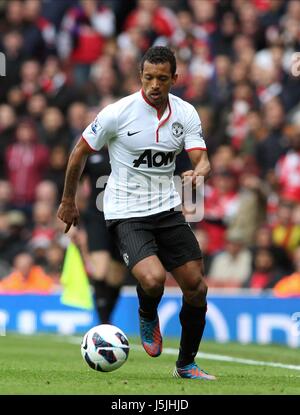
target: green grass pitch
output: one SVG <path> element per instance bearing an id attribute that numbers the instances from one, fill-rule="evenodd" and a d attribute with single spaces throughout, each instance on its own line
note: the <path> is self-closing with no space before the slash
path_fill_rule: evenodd
<path id="1" fill-rule="evenodd" d="M 165 352 L 158 358 L 154 359 L 148 356 L 142 349 L 135 347 L 131 348 L 127 362 L 119 369 L 110 373 L 103 373 L 92 370 L 82 359 L 79 346 L 80 338 L 75 339 L 62 336 L 48 335 L 25 336 L 8 333 L 0 338 L 0 395 L 144 395 L 235 395 L 239 394 L 256 395 L 299 395 L 300 387 L 300 370 L 260 365 L 247 365 L 240 362 L 230 362 L 196 358 L 199 365 L 209 372 L 217 376 L 218 380 L 214 382 L 174 379 L 172 373 L 176 356 L 166 352 L 171 348 L 177 350 L 178 344 L 178 339 L 164 339 Z M 300 355 L 299 350 L 277 345 L 240 345 L 235 343 L 225 344 L 204 341 L 201 345 L 200 351 L 204 353 L 231 356 L 236 358 L 300 366 Z M 139 339 L 129 337 L 129 341 L 132 346 L 139 343 Z"/>

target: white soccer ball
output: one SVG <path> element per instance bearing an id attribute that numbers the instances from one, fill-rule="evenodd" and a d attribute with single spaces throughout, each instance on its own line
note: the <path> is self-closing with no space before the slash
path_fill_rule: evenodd
<path id="1" fill-rule="evenodd" d="M 107 324 L 103 324 L 91 328 L 84 336 L 81 345 L 81 351 L 83 358 L 89 366 L 93 369 L 104 372 L 109 372 L 117 369 L 123 365 L 128 358 L 129 350 L 130 349 L 128 339 L 122 330 L 115 326 Z"/>

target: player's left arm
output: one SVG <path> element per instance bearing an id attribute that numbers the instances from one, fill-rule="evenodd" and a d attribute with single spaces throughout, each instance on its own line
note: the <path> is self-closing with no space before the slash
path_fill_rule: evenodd
<path id="1" fill-rule="evenodd" d="M 196 177 L 201 176 L 206 180 L 209 176 L 211 169 L 210 164 L 207 153 L 205 141 L 203 137 L 201 123 L 199 116 L 195 108 L 190 106 L 186 121 L 186 129 L 185 133 L 184 146 L 189 156 L 192 166 L 193 170 L 185 171 L 182 176 L 192 176 L 192 180 L 194 185 L 196 184 Z"/>
<path id="2" fill-rule="evenodd" d="M 192 176 L 192 180 L 193 184 L 196 184 L 196 179 L 198 176 L 202 176 L 205 180 L 209 177 L 211 170 L 210 162 L 209 161 L 206 150 L 196 149 L 194 149 L 188 152 L 188 153 L 190 160 L 192 164 L 193 170 L 190 170 L 183 173 L 182 176 Z"/>

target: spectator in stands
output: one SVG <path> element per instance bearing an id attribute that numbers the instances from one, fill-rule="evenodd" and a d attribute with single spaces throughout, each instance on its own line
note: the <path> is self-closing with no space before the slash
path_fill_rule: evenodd
<path id="1" fill-rule="evenodd" d="M 266 250 L 271 252 L 272 256 L 275 260 L 275 267 L 282 269 L 283 273 L 287 274 L 288 273 L 292 272 L 291 262 L 287 251 L 283 248 L 274 244 L 272 237 L 272 230 L 270 226 L 262 225 L 256 232 L 255 238 L 255 242 L 250 248 L 253 258 L 258 250 Z"/>
<path id="2" fill-rule="evenodd" d="M 256 58 L 252 60 L 251 71 L 251 81 L 255 84 L 256 92 L 257 97 L 260 105 L 263 105 L 275 98 L 280 99 L 282 98 L 282 86 L 280 78 L 282 74 L 281 68 L 276 65 L 272 55 L 271 55 L 269 60 L 273 63 L 268 66 L 264 61 L 260 62 L 260 59 Z M 282 120 L 280 118 L 279 122 Z"/>
<path id="3" fill-rule="evenodd" d="M 240 82 L 233 87 L 231 105 L 228 115 L 228 121 L 227 134 L 229 138 L 229 142 L 234 149 L 238 151 L 240 150 L 246 138 L 248 131 L 247 117 L 249 112 L 253 109 L 254 103 L 254 99 L 253 92 L 251 86 L 248 82 Z"/>
<path id="4" fill-rule="evenodd" d="M 97 0 L 80 0 L 78 5 L 71 8 L 67 11 L 63 19 L 61 27 L 62 31 L 60 36 L 59 47 L 60 57 L 65 60 L 69 59 L 73 67 L 74 81 L 76 85 L 80 86 L 88 80 L 91 64 L 95 62 L 99 56 L 103 53 L 106 39 L 114 34 L 115 30 L 115 17 L 111 10 L 102 3 L 98 6 Z"/>
<path id="5" fill-rule="evenodd" d="M 5 14 L 4 25 L 5 23 L 5 31 L 16 30 L 20 31 L 22 34 L 22 32 L 24 25 L 24 11 L 23 2 L 20 0 L 12 0 L 6 3 Z"/>
<path id="6" fill-rule="evenodd" d="M 251 270 L 251 264 L 252 258 L 251 253 L 247 248 L 243 240 L 243 235 L 236 230 L 232 230 L 226 233 L 226 242 L 224 250 L 217 254 L 213 259 L 209 270 L 207 282 L 209 287 L 235 288 L 239 288 L 243 286 L 249 277 Z"/>
<path id="7" fill-rule="evenodd" d="M 229 100 L 231 97 L 231 93 L 232 87 L 230 78 L 231 68 L 232 67 L 231 62 L 228 56 L 219 54 L 215 57 L 214 62 L 214 71 L 211 79 L 209 85 L 209 91 L 212 98 L 212 102 L 214 107 L 219 113 L 225 105 L 227 108 L 229 104 Z"/>
<path id="8" fill-rule="evenodd" d="M 27 100 L 26 107 L 26 111 L 29 117 L 33 119 L 36 123 L 36 124 L 40 134 L 41 132 L 41 121 L 44 113 L 47 107 L 47 100 L 44 94 L 39 92 L 34 94 Z"/>
<path id="9" fill-rule="evenodd" d="M 0 212 L 4 212 L 10 209 L 11 207 L 12 189 L 10 183 L 6 180 L 4 180 L 0 179 Z"/>
<path id="10" fill-rule="evenodd" d="M 282 36 L 286 47 L 294 47 L 293 52 L 297 50 L 297 46 L 299 46 L 299 22 L 300 24 L 299 2 L 296 0 L 290 0 L 287 5 L 285 14 L 281 16 L 279 23 L 280 27 L 282 30 Z"/>
<path id="11" fill-rule="evenodd" d="M 202 78 L 208 81 L 212 78 L 214 69 L 208 41 L 202 40 L 198 40 L 193 43 L 192 55 L 190 63 L 189 68 L 192 77 L 197 77 L 200 73 Z"/>
<path id="12" fill-rule="evenodd" d="M 66 72 L 63 71 L 61 63 L 58 58 L 52 55 L 47 58 L 43 66 L 39 80 L 41 92 L 45 94 L 49 106 L 58 107 L 62 112 L 66 111 L 71 104 L 76 100 L 80 99 L 81 95 L 76 86 L 71 84 Z"/>
<path id="13" fill-rule="evenodd" d="M 255 53 L 255 46 L 252 37 L 246 35 L 241 33 L 238 33 L 235 37 L 233 41 L 232 48 L 232 57 L 234 61 L 242 63 L 247 68 L 248 72 L 252 63 L 251 61 L 251 57 L 253 57 Z M 249 80 L 249 72 L 248 75 L 247 79 Z"/>
<path id="14" fill-rule="evenodd" d="M 219 27 L 217 27 L 216 31 L 211 35 L 212 45 L 212 51 L 215 56 L 219 54 L 225 54 L 230 57 L 234 56 L 233 55 L 233 51 L 232 47 L 234 38 L 238 32 L 238 23 L 236 15 L 232 11 L 228 11 L 223 14 L 221 19 Z"/>
<path id="15" fill-rule="evenodd" d="M 23 47 L 27 55 L 31 57 L 35 57 L 42 61 L 49 55 L 56 53 L 56 33 L 55 26 L 48 19 L 41 15 L 42 4 L 41 0 L 25 0 L 23 7 L 23 14 L 24 24 L 23 35 L 24 43 Z"/>
<path id="16" fill-rule="evenodd" d="M 117 75 L 113 67 L 111 67 L 107 70 L 103 70 L 97 77 L 94 76 L 93 84 L 94 86 L 92 97 L 88 97 L 91 103 L 98 106 L 101 98 L 105 97 L 109 97 L 113 100 L 113 97 L 117 96 L 119 90 L 119 86 L 118 82 Z"/>
<path id="17" fill-rule="evenodd" d="M 117 70 L 123 79 L 125 79 L 129 78 L 133 76 L 136 80 L 140 77 L 139 76 L 137 72 L 137 53 L 136 53 L 131 49 L 125 48 L 127 49 L 123 49 L 117 50 L 116 56 L 116 60 Z"/>
<path id="18" fill-rule="evenodd" d="M 272 237 L 275 244 L 285 249 L 288 253 L 292 253 L 300 244 L 300 224 L 298 220 L 295 224 L 293 214 L 293 204 L 285 200 L 281 200 L 277 210 L 277 222 L 273 225 L 272 230 Z"/>
<path id="19" fill-rule="evenodd" d="M 249 81 L 249 70 L 248 65 L 244 62 L 240 60 L 239 60 L 232 62 L 232 69 L 230 74 L 230 78 L 231 82 L 233 85 L 238 84 L 241 82 L 245 82 Z"/>
<path id="20" fill-rule="evenodd" d="M 208 0 L 204 0 L 200 3 L 196 0 L 189 0 L 188 3 L 191 9 L 194 16 L 195 23 L 205 32 L 207 36 L 211 38 L 215 32 L 217 28 L 216 18 L 217 8 L 217 4 Z"/>
<path id="21" fill-rule="evenodd" d="M 279 159 L 276 165 L 276 174 L 280 191 L 280 196 L 284 199 L 293 202 L 300 203 L 300 118 L 298 113 L 296 117 L 298 118 L 294 117 L 295 120 L 289 131 L 290 136 L 289 138 L 290 148 L 288 152 Z"/>
<path id="22" fill-rule="evenodd" d="M 223 126 L 221 120 L 217 124 L 216 121 L 220 113 L 213 111 L 213 107 L 210 105 L 200 105 L 195 107 L 200 117 L 202 124 L 203 133 L 204 137 L 209 137 L 209 140 L 206 142 L 208 154 L 215 155 L 219 149 L 222 145 L 221 141 L 222 137 L 220 133 Z"/>
<path id="23" fill-rule="evenodd" d="M 282 278 L 274 287 L 273 292 L 275 296 L 282 297 L 300 297 L 300 247 L 297 247 L 293 254 L 293 259 L 294 271 L 293 273 Z"/>
<path id="24" fill-rule="evenodd" d="M 239 23 L 239 29 L 241 33 L 253 39 L 254 43 L 256 49 L 261 49 L 264 44 L 264 33 L 260 25 L 258 13 L 256 11 L 253 2 L 247 2 L 237 10 L 238 17 Z"/>
<path id="25" fill-rule="evenodd" d="M 10 88 L 19 83 L 20 79 L 20 67 L 26 56 L 24 52 L 23 47 L 24 40 L 20 32 L 16 30 L 12 30 L 5 33 L 3 33 L 3 37 L 0 41 L 1 46 L 1 50 L 4 54 L 6 59 L 6 71 L 5 82 L 0 82 L 0 103 L 4 100 Z"/>
<path id="26" fill-rule="evenodd" d="M 2 104 L 0 107 L 0 178 L 5 178 L 5 152 L 9 144 L 11 144 L 13 135 L 15 131 L 17 118 L 14 109 L 10 106 L 6 104 Z"/>
<path id="27" fill-rule="evenodd" d="M 207 36 L 205 32 L 196 24 L 193 18 L 191 11 L 186 9 L 180 9 L 177 13 L 177 25 L 175 31 L 172 36 L 171 40 L 172 44 L 178 48 L 178 58 L 184 61 L 190 60 L 192 56 L 192 51 L 194 42 L 198 40 L 207 40 Z"/>
<path id="28" fill-rule="evenodd" d="M 53 208 L 56 208 L 57 206 L 58 199 L 57 194 L 57 186 L 55 182 L 49 180 L 45 180 L 40 182 L 37 186 L 35 190 L 35 202 L 41 202 Z"/>
<path id="29" fill-rule="evenodd" d="M 278 98 L 274 98 L 263 106 L 264 117 L 263 121 L 269 130 L 267 135 L 261 141 L 256 144 L 255 156 L 264 178 L 268 171 L 275 168 L 276 163 L 280 157 L 286 153 L 288 148 L 288 141 L 283 131 L 284 123 L 284 109 L 279 99 Z"/>
<path id="30" fill-rule="evenodd" d="M 229 224 L 238 211 L 239 201 L 239 195 L 237 189 L 237 178 L 233 170 L 227 169 L 218 169 L 220 170 L 215 170 L 209 183 L 206 188 L 206 194 L 204 208 L 204 220 L 199 224 L 200 228 L 205 230 L 209 236 L 209 253 L 215 253 L 224 247 L 224 235 Z"/>
<path id="31" fill-rule="evenodd" d="M 191 77 L 190 82 L 183 94 L 183 99 L 187 100 L 192 103 L 196 106 L 203 105 L 201 106 L 207 105 L 211 105 L 211 99 L 209 95 L 208 86 L 208 79 L 200 73 L 199 74 L 195 74 Z"/>
<path id="32" fill-rule="evenodd" d="M 7 275 L 10 271 L 10 264 L 6 257 L 4 252 L 9 233 L 9 227 L 8 218 L 6 213 L 0 210 L 0 279 Z"/>
<path id="33" fill-rule="evenodd" d="M 218 147 L 212 156 L 212 159 L 213 171 L 219 172 L 220 171 L 229 171 L 235 163 L 235 152 L 233 148 L 229 145 L 227 144 L 223 144 Z"/>
<path id="34" fill-rule="evenodd" d="M 265 178 L 265 186 L 266 184 L 268 190 L 267 203 L 267 224 L 271 226 L 275 225 L 277 221 L 277 212 L 280 201 L 280 197 L 279 192 L 280 190 L 278 185 L 278 181 L 276 177 L 275 172 L 274 170 L 270 170 L 267 174 Z"/>
<path id="35" fill-rule="evenodd" d="M 265 222 L 266 218 L 267 191 L 262 181 L 251 171 L 249 167 L 245 165 L 245 169 L 241 172 L 240 179 L 239 205 L 235 215 L 229 225 L 228 229 L 237 229 L 243 236 L 243 241 L 249 246 L 254 243 L 255 235 L 259 227 Z"/>
<path id="36" fill-rule="evenodd" d="M 253 161 L 257 164 L 255 158 L 256 145 L 265 139 L 268 133 L 268 129 L 266 127 L 263 122 L 263 118 L 258 110 L 252 110 L 248 112 L 246 124 L 247 124 L 247 129 L 245 137 L 241 144 L 240 151 L 241 154 L 251 157 Z"/>
<path id="37" fill-rule="evenodd" d="M 34 226 L 32 232 L 32 238 L 37 238 L 46 239 L 51 242 L 55 236 L 55 222 L 56 222 L 54 213 L 55 211 L 55 206 L 49 204 L 45 201 L 36 201 L 33 206 L 33 222 Z"/>
<path id="38" fill-rule="evenodd" d="M 25 101 L 26 101 L 34 94 L 40 91 L 40 84 L 41 66 L 40 62 L 36 59 L 30 58 L 25 61 L 21 66 L 20 71 L 21 78 L 20 87 L 21 92 Z"/>
<path id="39" fill-rule="evenodd" d="M 64 260 L 65 250 L 58 242 L 54 241 L 48 247 L 46 251 L 44 269 L 47 275 L 51 276 L 52 280 L 58 285 L 60 280 L 62 269 L 63 262 Z"/>
<path id="40" fill-rule="evenodd" d="M 250 276 L 249 280 L 244 283 L 244 287 L 253 288 L 259 290 L 272 288 L 281 277 L 282 277 L 283 273 L 282 269 L 276 268 L 276 261 L 274 255 L 271 250 L 264 248 L 260 248 L 255 252 L 253 260 L 254 266 L 253 271 Z"/>
<path id="41" fill-rule="evenodd" d="M 26 110 L 26 101 L 25 96 L 22 91 L 20 87 L 21 86 L 15 86 L 11 88 L 10 88 L 8 92 L 7 93 L 7 104 L 10 105 L 18 116 L 21 117 L 23 116 Z"/>
<path id="42" fill-rule="evenodd" d="M 57 232 L 56 221 L 54 217 L 55 205 L 50 204 L 46 201 L 36 201 L 33 207 L 33 227 L 30 239 L 28 243 L 28 248 L 34 257 L 35 263 L 44 267 L 45 267 L 47 261 L 46 257 L 48 248 L 50 247 L 51 243 L 55 241 L 56 236 Z"/>
<path id="43" fill-rule="evenodd" d="M 137 8 L 130 13 L 125 21 L 124 25 L 125 31 L 129 31 L 130 29 L 135 27 L 141 24 L 142 19 L 147 19 L 149 28 L 152 27 L 157 37 L 158 36 L 163 36 L 168 38 L 172 36 L 175 31 L 177 26 L 177 22 L 176 15 L 169 9 L 162 6 L 158 0 L 154 0 L 150 1 L 146 0 L 137 0 Z M 151 45 L 147 44 L 149 45 L 145 45 L 145 50 Z"/>
<path id="44" fill-rule="evenodd" d="M 74 142 L 79 138 L 86 124 L 87 112 L 87 106 L 82 102 L 78 102 L 76 101 L 70 105 L 67 115 L 68 126 L 70 130 L 71 136 L 71 146 L 73 146 Z"/>
<path id="45" fill-rule="evenodd" d="M 49 153 L 47 148 L 38 142 L 37 132 L 34 123 L 29 119 L 21 119 L 16 130 L 16 142 L 10 145 L 7 149 L 5 159 L 6 165 L 7 177 L 12 187 L 13 192 L 12 199 L 12 203 L 17 207 L 25 210 L 29 215 L 31 210 L 31 206 L 34 200 L 34 195 L 36 186 L 42 179 L 48 164 L 48 157 Z"/>
<path id="46" fill-rule="evenodd" d="M 45 110 L 42 118 L 41 127 L 41 132 L 40 134 L 41 138 L 41 142 L 45 145 L 51 150 L 55 147 L 59 145 L 63 146 L 69 150 L 70 146 L 70 133 L 65 123 L 64 117 L 62 112 L 56 107 L 52 107 L 48 106 Z"/>
<path id="47" fill-rule="evenodd" d="M 0 281 L 0 293 L 19 294 L 49 294 L 55 291 L 57 287 L 55 283 L 50 276 L 46 275 L 42 268 L 34 264 L 32 256 L 26 252 L 24 252 L 17 255 L 14 260 L 12 273 Z"/>
<path id="48" fill-rule="evenodd" d="M 58 30 L 61 24 L 61 22 L 66 11 L 66 10 L 74 5 L 74 1 L 72 0 L 50 0 L 46 1 L 42 1 L 42 14 L 47 20 L 52 22 L 55 26 L 56 30 Z"/>
<path id="49" fill-rule="evenodd" d="M 48 169 L 45 174 L 44 179 L 56 184 L 58 196 L 62 195 L 63 188 L 65 175 L 65 170 L 67 165 L 68 157 L 68 152 L 65 146 L 58 145 L 51 150 Z"/>
<path id="50" fill-rule="evenodd" d="M 51 244 L 51 240 L 46 235 L 40 234 L 42 235 L 37 235 L 30 239 L 30 240 L 26 248 L 28 249 L 34 260 L 35 265 L 41 266 L 44 270 L 46 268 L 47 262 L 46 255 L 47 257 L 47 252 Z"/>
<path id="51" fill-rule="evenodd" d="M 30 233 L 27 222 L 26 217 L 21 211 L 17 210 L 10 210 L 6 213 L 8 224 L 8 230 L 5 241 L 5 246 L 2 247 L 1 254 L 10 264 L 12 264 L 15 256 L 19 253 L 26 249 L 26 246 L 30 237 Z"/>
<path id="52" fill-rule="evenodd" d="M 284 0 L 276 0 L 278 1 L 263 2 L 256 2 L 256 7 L 258 7 L 258 4 L 261 3 L 261 4 L 266 3 L 266 5 L 265 9 L 259 10 L 262 12 L 259 17 L 262 25 L 265 28 L 272 27 L 270 28 L 278 27 L 280 23 L 281 16 L 283 15 L 284 11 L 286 5 Z"/>

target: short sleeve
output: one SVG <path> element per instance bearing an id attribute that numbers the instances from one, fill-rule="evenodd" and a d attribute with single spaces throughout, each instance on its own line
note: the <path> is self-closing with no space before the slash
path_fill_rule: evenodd
<path id="1" fill-rule="evenodd" d="M 117 129 L 116 114 L 113 105 L 108 105 L 98 114 L 93 122 L 87 126 L 87 128 L 83 131 L 82 136 L 83 138 L 93 150 L 97 151 L 101 149 L 108 141 L 116 135 Z"/>
<path id="2" fill-rule="evenodd" d="M 194 107 L 191 106 L 191 110 L 190 110 L 186 120 L 185 146 L 184 147 L 187 152 L 197 149 L 206 150 L 206 144 L 202 132 L 201 122 L 198 114 Z"/>

